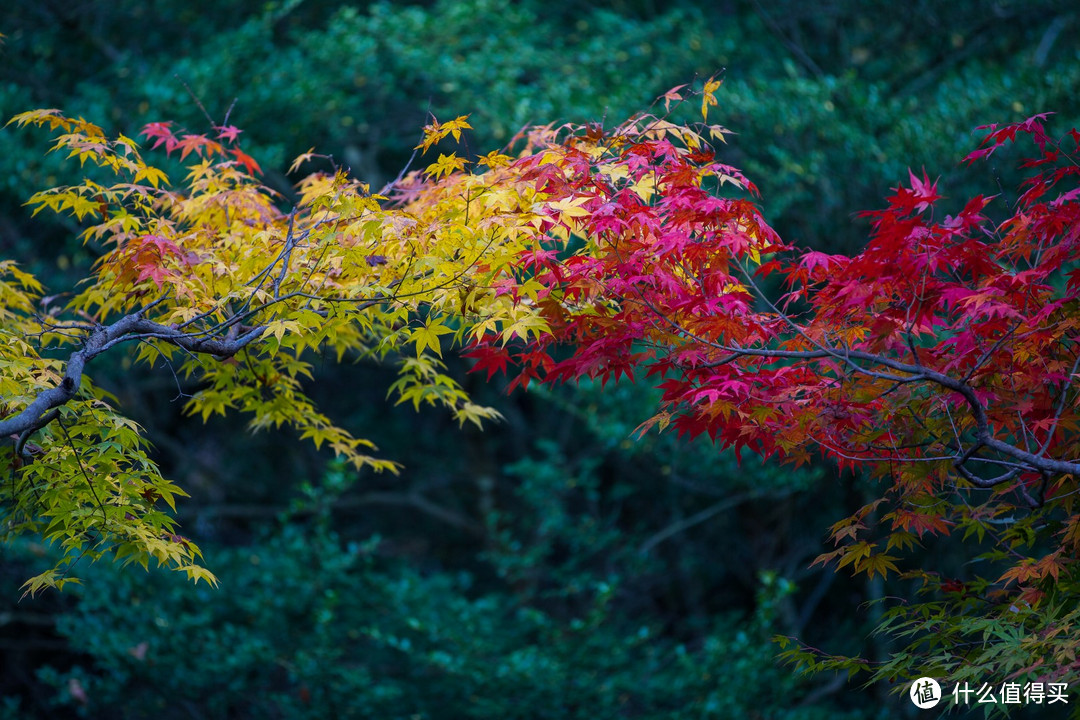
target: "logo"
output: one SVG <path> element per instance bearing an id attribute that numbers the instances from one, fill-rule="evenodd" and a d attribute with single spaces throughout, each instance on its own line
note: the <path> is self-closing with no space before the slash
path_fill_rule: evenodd
<path id="1" fill-rule="evenodd" d="M 923 677 L 916 680 L 911 686 L 909 692 L 909 696 L 913 704 L 920 709 L 929 709 L 935 707 L 940 701 L 942 697 L 941 688 L 937 681 L 932 678 L 927 677 Z"/>

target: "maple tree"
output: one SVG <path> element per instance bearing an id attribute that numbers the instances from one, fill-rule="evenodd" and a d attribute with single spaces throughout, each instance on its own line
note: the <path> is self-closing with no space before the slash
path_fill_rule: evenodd
<path id="1" fill-rule="evenodd" d="M 66 582 L 65 567 L 84 555 L 147 563 L 153 559 L 209 581 L 196 547 L 157 506 L 183 493 L 156 471 L 138 427 L 83 375 L 89 361 L 119 345 L 200 384 L 187 409 L 203 418 L 233 410 L 251 414 L 251 428 L 287 425 L 360 468 L 394 470 L 393 464 L 318 411 L 303 390 L 311 353 L 398 359 L 401 374 L 390 390 L 400 401 L 444 406 L 462 423 L 494 418 L 496 411 L 474 405 L 439 360 L 450 344 L 465 345 L 479 372 L 513 372 L 512 386 L 582 379 L 655 381 L 663 404 L 639 429 L 667 428 L 802 465 L 818 453 L 846 468 L 886 481 L 878 498 L 831 529 L 836 549 L 818 559 L 872 577 L 900 574 L 902 561 L 933 537 L 974 538 L 986 574 L 960 578 L 908 569 L 934 599 L 889 611 L 882 627 L 913 641 L 873 671 L 878 679 L 928 673 L 960 679 L 1003 668 L 1013 675 L 1067 679 L 1076 672 L 1075 560 L 1080 520 L 1073 507 L 1077 469 L 1077 260 L 1078 133 L 1059 141 L 1046 134 L 1043 116 L 988 130 L 971 163 L 1027 135 L 1039 151 L 1016 201 L 979 196 L 943 217 L 937 183 L 914 173 L 871 218 L 874 231 L 864 251 L 852 257 L 796 249 L 773 232 L 752 198 L 756 187 L 736 169 L 718 160 L 713 146 L 727 131 L 707 121 L 720 82 L 710 79 L 699 93 L 701 124 L 674 124 L 667 112 L 690 92 L 680 87 L 661 97 L 665 114 L 644 114 L 609 129 L 596 125 L 533 128 L 517 157 L 495 151 L 471 163 L 453 153 L 392 184 L 384 198 L 341 172 L 309 176 L 292 210 L 257 179 L 259 165 L 239 148 L 237 129 L 219 126 L 212 137 L 151 123 L 143 135 L 189 164 L 185 185 L 173 190 L 162 171 L 145 163 L 135 141 L 51 110 L 24 113 L 13 121 L 61 130 L 55 146 L 113 178 L 39 192 L 29 203 L 91 221 L 83 234 L 107 247 L 88 282 L 62 307 L 10 261 L 3 266 L 4 416 L 0 422 L 10 479 L 0 490 L 8 512 L 5 535 L 36 532 L 60 543 L 67 553 L 61 565 L 28 582 L 29 592 Z M 812 669 L 872 667 L 863 659 L 825 656 L 796 646 L 787 657 Z M 469 126 L 460 118 L 426 127 L 423 151 Z M 991 220 L 995 202 L 1007 206 L 1005 219 Z"/>

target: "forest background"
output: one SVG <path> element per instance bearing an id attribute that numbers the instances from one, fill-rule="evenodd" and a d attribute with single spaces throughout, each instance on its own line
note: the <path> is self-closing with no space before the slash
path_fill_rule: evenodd
<path id="1" fill-rule="evenodd" d="M 80 570 L 86 587 L 19 601 L 19 584 L 49 561 L 49 547 L 21 542 L 0 550 L 0 717 L 98 717 L 853 718 L 901 717 L 914 710 L 904 694 L 823 674 L 805 678 L 777 663 L 773 635 L 794 636 L 830 652 L 887 658 L 889 639 L 871 635 L 885 598 L 913 593 L 906 581 L 848 576 L 810 563 L 826 549 L 825 529 L 868 502 L 865 479 L 824 462 L 794 470 L 662 434 L 629 437 L 656 401 L 645 385 L 536 388 L 506 396 L 504 379 L 467 375 L 467 362 L 449 359 L 451 370 L 474 396 L 506 417 L 483 432 L 385 400 L 393 369 L 368 364 L 319 366 L 310 390 L 327 412 L 377 442 L 383 455 L 405 463 L 401 476 L 354 474 L 284 432 L 245 433 L 234 420 L 185 418 L 173 376 L 119 365 L 97 378 L 146 429 L 166 475 L 192 494 L 177 510 L 184 531 L 200 543 L 221 587 L 194 586 L 176 575 L 98 565 Z M 683 3 L 466 0 L 428 3 L 243 2 L 75 2 L 15 0 L 0 11 L 0 109 L 4 118 L 34 107 L 57 107 L 133 137 L 145 123 L 169 118 L 196 131 L 218 121 L 243 128 L 244 150 L 259 161 L 269 185 L 290 196 L 289 161 L 314 145 L 378 188 L 404 168 L 429 118 L 471 114 L 466 146 L 477 153 L 503 145 L 526 123 L 625 119 L 671 87 L 723 72 L 715 118 L 734 131 L 722 156 L 761 187 L 763 213 L 784 239 L 829 252 L 858 251 L 870 227 L 854 213 L 877 208 L 910 168 L 926 168 L 957 199 L 1016 182 L 1007 165 L 958 163 L 977 143 L 973 127 L 1053 110 L 1062 129 L 1080 120 L 1080 15 L 1069 2 L 749 2 Z M 34 191 L 66 182 L 75 168 L 42 153 L 41 136 L 9 129 L 0 134 L 0 244 L 50 287 L 84 275 L 96 254 L 63 219 L 30 216 L 23 204 Z M 938 564 L 963 564 L 930 544 L 924 551 Z"/>

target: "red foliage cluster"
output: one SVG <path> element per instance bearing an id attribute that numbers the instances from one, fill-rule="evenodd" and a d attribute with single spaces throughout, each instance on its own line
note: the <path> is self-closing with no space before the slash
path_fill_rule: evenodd
<path id="1" fill-rule="evenodd" d="M 606 136 L 584 134 L 558 145 L 523 158 L 518 165 L 546 200 L 550 225 L 582 247 L 571 253 L 561 240 L 521 258 L 522 271 L 544 286 L 536 301 L 552 331 L 526 343 L 508 343 L 491 334 L 471 349 L 478 368 L 493 372 L 514 364 L 517 383 L 650 377 L 662 392 L 660 411 L 642 427 L 671 425 L 687 436 L 707 434 L 724 445 L 805 463 L 816 449 L 844 466 L 891 477 L 897 511 L 889 515 L 895 534 L 946 533 L 961 515 L 978 520 L 981 510 L 928 501 L 960 487 L 996 488 L 1026 507 L 1042 507 L 1059 496 L 1068 538 L 1077 536 L 1071 498 L 1080 464 L 1080 417 L 1075 379 L 1080 361 L 1080 208 L 1077 185 L 1080 136 L 1075 131 L 1061 142 L 1049 138 L 1038 115 L 1018 124 L 988 127 L 984 144 L 967 158 L 973 162 L 1021 136 L 1029 136 L 1040 154 L 1022 166 L 1033 171 L 1016 199 L 977 196 L 952 215 L 941 213 L 938 183 L 911 172 L 907 185 L 896 188 L 884 210 L 871 213 L 873 232 L 864 250 L 851 257 L 796 249 L 778 238 L 749 197 L 754 187 L 695 139 L 631 125 Z M 718 177 L 745 191 L 725 198 L 709 187 Z M 990 204 L 1008 211 L 1001 222 L 989 219 Z"/>

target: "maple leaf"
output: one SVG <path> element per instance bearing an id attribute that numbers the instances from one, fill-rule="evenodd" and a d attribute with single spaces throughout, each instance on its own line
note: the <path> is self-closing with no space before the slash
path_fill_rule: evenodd
<path id="1" fill-rule="evenodd" d="M 214 129 L 218 133 L 216 137 L 219 140 L 223 140 L 230 143 L 235 142 L 242 131 L 238 128 L 230 125 L 231 126 L 215 126 Z"/>
<path id="2" fill-rule="evenodd" d="M 711 106 L 717 106 L 717 101 L 715 95 L 716 90 L 720 88 L 722 81 L 711 78 L 705 83 L 702 95 L 701 113 L 703 121 L 707 121 L 708 109 Z"/>
<path id="3" fill-rule="evenodd" d="M 174 148 L 180 150 L 180 159 L 183 160 L 192 152 L 201 157 L 206 152 L 212 148 L 216 147 L 221 148 L 204 136 L 195 134 L 185 134 L 175 143 Z M 167 145 L 167 150 L 171 152 L 171 150 Z"/>
<path id="4" fill-rule="evenodd" d="M 287 173 L 291 174 L 296 173 L 304 163 L 310 162 L 311 159 L 316 156 L 314 152 L 314 147 L 311 147 L 307 152 L 303 153 L 295 158 L 289 168 Z"/>
<path id="5" fill-rule="evenodd" d="M 243 152 L 239 148 L 229 149 L 229 151 L 244 167 L 247 172 L 251 175 L 262 174 L 261 168 L 255 160 L 250 156 Z"/>
<path id="6" fill-rule="evenodd" d="M 72 124 L 71 120 L 65 117 L 60 109 L 53 108 L 48 109 L 37 109 L 17 114 L 7 121 L 4 127 L 13 123 L 20 127 L 30 124 L 41 125 L 47 124 L 50 130 L 55 130 L 59 127 L 70 131 Z"/>
<path id="7" fill-rule="evenodd" d="M 875 574 L 879 574 L 882 578 L 886 578 L 889 571 L 896 573 L 900 570 L 894 562 L 900 558 L 882 553 L 861 558 L 857 561 L 855 566 L 857 572 L 866 572 L 869 579 L 873 578 Z"/>
<path id="8" fill-rule="evenodd" d="M 425 171 L 426 174 L 436 179 L 440 179 L 452 173 L 463 169 L 466 165 L 466 160 L 458 157 L 452 153 L 450 155 L 440 154 L 437 162 L 430 165 Z"/>
<path id="9" fill-rule="evenodd" d="M 504 374 L 507 370 L 510 354 L 505 347 L 489 345 L 480 345 L 464 353 L 462 356 L 476 360 L 471 370 L 478 372 L 487 370 L 487 379 L 489 380 L 497 373 Z"/>
<path id="10" fill-rule="evenodd" d="M 140 134 L 155 141 L 151 149 L 155 149 L 163 144 L 166 146 L 167 152 L 171 153 L 176 147 L 178 140 L 173 133 L 171 129 L 171 123 L 167 122 L 154 122 L 146 124 Z"/>
<path id="11" fill-rule="evenodd" d="M 548 207 L 562 217 L 570 218 L 585 217 L 590 215 L 589 211 L 581 206 L 590 199 L 587 197 L 576 197 L 574 198 L 564 198 L 555 202 L 548 203 Z"/>
<path id="12" fill-rule="evenodd" d="M 919 211 L 923 211 L 936 201 L 942 197 L 937 194 L 937 181 L 930 183 L 924 167 L 923 172 L 923 176 L 921 180 L 909 169 L 909 176 L 911 185 L 915 199 L 919 201 L 917 208 Z"/>
<path id="13" fill-rule="evenodd" d="M 684 97 L 678 92 L 688 86 L 684 84 L 670 89 L 661 96 L 664 101 L 665 107 L 665 111 L 670 111 L 670 106 L 672 102 L 681 102 Z"/>
<path id="14" fill-rule="evenodd" d="M 931 183 L 924 169 L 921 179 L 909 169 L 909 176 L 910 188 L 900 187 L 894 188 L 894 194 L 888 198 L 891 207 L 897 211 L 912 214 L 925 211 L 935 202 L 941 198 L 937 191 L 937 181 Z"/>
<path id="15" fill-rule="evenodd" d="M 467 121 L 469 115 L 465 115 L 457 117 L 453 120 L 445 123 L 442 127 L 443 132 L 449 132 L 456 141 L 460 141 L 461 131 L 465 129 L 472 129 L 472 127 Z"/>
<path id="16" fill-rule="evenodd" d="M 424 152 L 451 134 L 456 141 L 460 141 L 461 131 L 472 127 L 467 121 L 468 115 L 463 115 L 445 123 L 440 123 L 433 115 L 431 123 L 424 127 L 424 136 L 422 142 L 413 149 L 420 149 Z"/>

